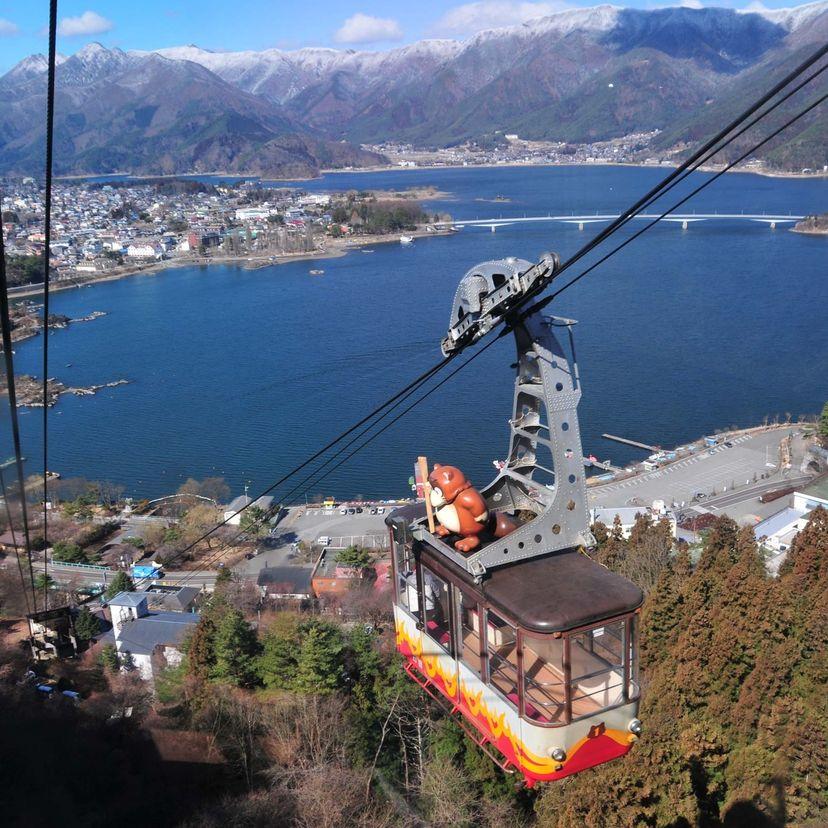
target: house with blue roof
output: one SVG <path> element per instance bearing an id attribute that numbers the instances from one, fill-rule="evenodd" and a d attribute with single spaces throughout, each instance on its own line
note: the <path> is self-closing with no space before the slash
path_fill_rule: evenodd
<path id="1" fill-rule="evenodd" d="M 123 663 L 130 659 L 143 679 L 153 682 L 159 669 L 169 666 L 177 666 L 183 658 L 182 643 L 200 620 L 200 615 L 192 612 L 157 611 L 148 609 L 148 595 L 144 592 L 120 592 L 109 601 L 110 617 L 112 629 L 101 637 L 101 643 L 114 645 Z"/>

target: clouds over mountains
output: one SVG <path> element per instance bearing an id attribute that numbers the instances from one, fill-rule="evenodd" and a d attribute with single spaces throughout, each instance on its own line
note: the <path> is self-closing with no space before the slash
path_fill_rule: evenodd
<path id="1" fill-rule="evenodd" d="M 397 139 L 431 147 L 515 132 L 527 138 L 586 142 L 659 129 L 666 149 L 708 135 L 828 37 L 828 2 L 759 13 L 677 7 L 647 11 L 601 6 L 533 16 L 545 3 L 479 1 L 460 7 L 481 17 L 489 10 L 529 17 L 518 25 L 488 29 L 465 39 L 428 40 L 380 52 L 309 48 L 291 51 L 214 52 L 191 46 L 131 53 L 92 44 L 59 64 L 56 155 L 60 172 L 172 172 L 222 170 L 284 175 L 310 175 L 322 166 L 373 163 L 378 158 L 357 148 L 358 144 Z M 27 172 L 42 162 L 45 59 L 32 55 L 0 79 L 0 170 Z M 818 111 L 766 150 L 779 165 L 821 167 L 826 151 L 827 117 Z M 342 41 L 399 37 L 394 20 L 355 15 L 341 28 Z M 462 28 L 466 17 L 447 18 L 444 25 Z"/>

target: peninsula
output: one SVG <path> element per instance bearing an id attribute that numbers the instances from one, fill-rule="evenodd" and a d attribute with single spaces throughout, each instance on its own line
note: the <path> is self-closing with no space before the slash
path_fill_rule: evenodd
<path id="1" fill-rule="evenodd" d="M 811 215 L 796 224 L 791 230 L 794 232 L 817 235 L 828 235 L 828 212 L 823 214 Z"/>

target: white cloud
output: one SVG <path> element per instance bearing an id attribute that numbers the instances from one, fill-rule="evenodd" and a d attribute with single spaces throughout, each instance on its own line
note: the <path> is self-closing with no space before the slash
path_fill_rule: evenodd
<path id="1" fill-rule="evenodd" d="M 681 7 L 693 9 L 700 9 L 704 7 L 702 2 L 699 0 L 681 0 Z"/>
<path id="2" fill-rule="evenodd" d="M 384 41 L 397 41 L 403 39 L 403 33 L 398 21 L 388 18 L 379 18 L 361 13 L 357 13 L 346 20 L 334 36 L 335 42 L 357 44 Z"/>
<path id="3" fill-rule="evenodd" d="M 446 36 L 471 34 L 482 30 L 520 24 L 532 19 L 547 16 L 569 7 L 563 0 L 553 0 L 549 2 L 522 2 L 518 0 L 478 0 L 454 8 L 445 13 L 433 27 L 434 33 Z"/>
<path id="4" fill-rule="evenodd" d="M 18 34 L 20 30 L 17 24 L 5 19 L 0 18 L 0 36 L 12 36 Z"/>
<path id="5" fill-rule="evenodd" d="M 93 11 L 86 11 L 77 17 L 67 17 L 60 20 L 57 31 L 58 35 L 66 37 L 76 36 L 93 35 L 107 32 L 114 28 L 114 24 L 106 18 Z"/>

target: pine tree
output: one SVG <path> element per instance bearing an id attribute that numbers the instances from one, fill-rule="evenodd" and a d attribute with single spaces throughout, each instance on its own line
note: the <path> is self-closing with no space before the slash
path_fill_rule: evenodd
<path id="1" fill-rule="evenodd" d="M 74 622 L 76 634 L 80 640 L 87 641 L 95 637 L 100 631 L 100 627 L 98 618 L 92 614 L 87 606 L 83 606 Z"/>
<path id="2" fill-rule="evenodd" d="M 296 677 L 299 646 L 297 626 L 295 622 L 288 626 L 274 624 L 267 630 L 262 643 L 262 652 L 257 663 L 257 673 L 265 687 L 273 689 L 288 689 L 292 687 Z"/>
<path id="3" fill-rule="evenodd" d="M 667 566 L 663 570 L 642 611 L 641 617 L 640 654 L 642 668 L 646 669 L 648 665 L 656 664 L 665 658 L 668 646 L 673 640 L 680 622 L 681 616 L 680 596 L 676 584 L 676 577 L 671 566 Z"/>
<path id="4" fill-rule="evenodd" d="M 627 543 L 624 538 L 622 524 L 619 516 L 617 514 L 614 520 L 612 529 L 606 542 L 598 548 L 597 555 L 597 561 L 608 568 L 614 571 L 618 571 L 626 557 L 627 551 Z"/>
<path id="5" fill-rule="evenodd" d="M 319 619 L 313 619 L 300 627 L 301 647 L 298 658 L 294 687 L 297 691 L 307 693 L 329 694 L 342 686 L 344 677 L 342 658 L 344 647 L 341 633 L 335 625 Z"/>
<path id="6" fill-rule="evenodd" d="M 134 584 L 130 576 L 125 571 L 117 571 L 113 577 L 104 594 L 105 598 L 110 599 L 121 592 L 130 591 L 134 591 Z"/>
<path id="7" fill-rule="evenodd" d="M 104 669 L 110 672 L 117 672 L 120 667 L 120 662 L 117 651 L 114 645 L 110 644 L 106 644 L 101 650 L 99 657 L 99 662 Z"/>
<path id="8" fill-rule="evenodd" d="M 256 660 L 259 653 L 259 645 L 255 632 L 247 622 L 241 612 L 233 608 L 228 608 L 216 626 L 213 644 L 214 648 L 215 661 L 210 672 L 210 677 L 239 686 L 250 686 L 256 682 Z"/>

